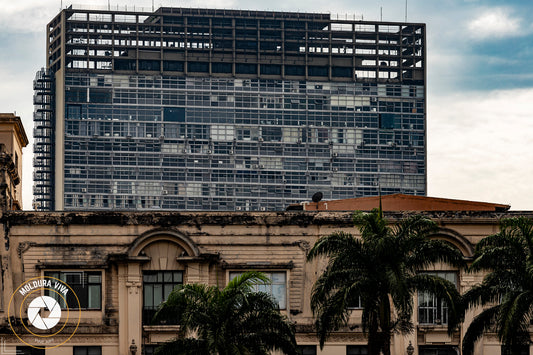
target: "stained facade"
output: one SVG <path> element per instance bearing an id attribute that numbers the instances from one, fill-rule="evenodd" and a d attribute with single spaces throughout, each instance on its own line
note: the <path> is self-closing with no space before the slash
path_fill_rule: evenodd
<path id="1" fill-rule="evenodd" d="M 48 24 L 47 68 L 38 73 L 35 83 L 38 113 L 35 120 L 38 136 L 35 146 L 36 161 L 35 206 L 42 210 L 119 209 L 236 210 L 246 211 L 283 210 L 289 204 L 309 199 L 314 192 L 320 191 L 329 199 L 376 195 L 379 185 L 383 193 L 426 194 L 425 24 L 373 22 L 331 18 L 330 14 L 167 8 L 161 8 L 154 12 L 90 11 L 69 7 Z"/>
<path id="2" fill-rule="evenodd" d="M 298 344 L 309 354 L 365 354 L 366 339 L 361 328 L 361 310 L 355 307 L 347 327 L 333 333 L 322 351 L 318 349 L 309 302 L 311 290 L 324 261 L 306 263 L 306 253 L 319 237 L 338 230 L 359 234 L 352 224 L 350 212 L 300 211 L 280 213 L 260 212 L 241 213 L 233 212 L 52 212 L 4 212 L 1 220 L 5 231 L 4 242 L 0 251 L 2 272 L 0 306 L 0 325 L 3 349 L 29 351 L 22 341 L 49 349 L 33 350 L 32 354 L 63 355 L 78 354 L 131 355 L 134 348 L 137 354 L 151 354 L 158 344 L 176 335 L 179 326 L 171 324 L 152 324 L 150 320 L 158 303 L 165 298 L 172 287 L 182 283 L 201 283 L 223 287 L 234 275 L 249 269 L 260 270 L 268 274 L 274 282 L 268 290 L 278 302 L 281 310 L 295 323 Z M 65 337 L 52 338 L 47 342 L 24 331 L 23 321 L 27 315 L 19 305 L 23 297 L 17 294 L 11 299 L 18 286 L 33 278 L 45 276 L 65 280 L 77 294 L 80 302 L 81 319 L 77 329 L 75 316 L 66 322 L 65 331 L 76 331 L 71 339 L 60 347 L 50 348 Z M 418 355 L 457 354 L 465 330 L 464 326 L 452 335 L 447 334 L 447 312 L 445 304 L 430 294 L 417 294 L 415 298 L 414 333 L 407 336 L 394 335 L 392 346 L 392 354 L 405 354 L 410 341 Z M 440 229 L 431 237 L 448 241 L 457 247 L 467 258 L 472 256 L 474 246 L 482 237 L 495 233 L 501 218 L 522 215 L 533 217 L 530 212 L 450 211 L 423 213 L 437 222 Z M 461 293 L 481 280 L 481 275 L 469 274 L 446 265 L 433 265 L 424 272 L 435 273 L 455 283 Z M 495 334 L 487 334 L 478 344 L 475 353 L 482 355 L 500 355 L 501 348 Z M 385 217 L 392 222 L 404 217 L 405 213 L 387 212 Z M 20 339 L 15 338 L 8 322 L 8 314 L 15 330 L 21 335 Z M 469 314 L 464 325 L 468 325 L 473 314 Z"/>
<path id="3" fill-rule="evenodd" d="M 13 113 L 0 113 L 0 211 L 13 210 L 22 210 L 22 149 L 28 145 L 28 140 L 21 119 Z"/>

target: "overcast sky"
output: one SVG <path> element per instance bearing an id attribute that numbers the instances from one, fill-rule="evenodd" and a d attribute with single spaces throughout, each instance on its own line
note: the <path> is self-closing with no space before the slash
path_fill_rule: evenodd
<path id="1" fill-rule="evenodd" d="M 521 0 L 494 1 L 490 0 L 407 0 L 407 21 L 427 23 L 428 85 L 428 196 L 463 199 L 510 204 L 513 210 L 533 210 L 533 121 L 531 111 L 533 107 L 533 26 L 530 21 L 533 16 L 533 2 Z M 22 117 L 28 135 L 32 143 L 32 81 L 37 70 L 45 65 L 45 25 L 62 7 L 71 4 L 65 0 L 3 0 L 0 15 L 0 112 L 15 112 Z M 233 0 L 180 1 L 176 0 L 154 0 L 154 6 L 235 8 L 240 9 L 321 12 L 361 17 L 367 20 L 379 20 L 381 15 L 384 21 L 404 21 L 406 5 L 404 0 L 359 1 L 335 0 L 271 0 L 267 1 Z M 23 198 L 24 209 L 31 209 L 32 195 L 32 147 L 27 147 L 24 153 Z M 122 6 L 152 8 L 152 0 L 109 0 L 111 7 Z M 108 6 L 108 0 L 86 0 L 85 4 Z"/>

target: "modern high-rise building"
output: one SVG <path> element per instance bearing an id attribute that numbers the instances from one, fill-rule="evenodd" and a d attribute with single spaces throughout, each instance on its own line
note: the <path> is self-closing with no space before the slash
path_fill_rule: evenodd
<path id="1" fill-rule="evenodd" d="M 180 8 L 160 8 L 155 11 L 91 10 L 69 7 L 58 14 L 47 26 L 47 65 L 35 79 L 35 207 L 42 210 L 97 209 L 261 210 L 282 210 L 292 203 L 309 200 L 314 193 L 321 191 L 325 199 L 338 199 L 391 193 L 426 195 L 426 97 L 425 24 L 416 23 L 373 22 L 344 18 L 332 18 L 329 14 Z"/>

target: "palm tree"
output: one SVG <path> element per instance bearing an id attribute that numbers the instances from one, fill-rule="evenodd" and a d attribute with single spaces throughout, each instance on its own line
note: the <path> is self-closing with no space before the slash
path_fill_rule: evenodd
<path id="1" fill-rule="evenodd" d="M 469 271 L 476 272 L 482 271 L 487 272 L 483 279 L 482 283 L 471 288 L 464 296 L 464 301 L 467 308 L 472 308 L 480 306 L 487 306 L 471 323 L 463 339 L 463 355 L 469 355 L 473 353 L 475 342 L 487 331 L 496 332 L 500 340 L 509 353 L 519 354 L 522 346 L 529 344 L 530 340 L 528 329 L 533 318 L 533 219 L 521 217 L 502 219 L 500 232 L 482 239 L 476 246 L 473 262 Z"/>
<path id="2" fill-rule="evenodd" d="M 166 301 L 162 304 L 154 317 L 154 321 L 167 320 L 177 320 L 181 327 L 178 338 L 163 345 L 157 349 L 156 354 L 161 355 L 193 354 L 198 355 L 222 355 L 269 354 L 271 350 L 277 349 L 286 354 L 297 354 L 297 347 L 293 328 L 285 316 L 280 313 L 278 305 L 269 294 L 253 291 L 253 287 L 259 283 L 267 283 L 271 281 L 262 273 L 250 271 L 235 278 L 222 290 L 216 286 L 208 286 L 200 284 L 193 284 L 181 285 L 172 291 Z"/>
<path id="3" fill-rule="evenodd" d="M 309 261 L 321 256 L 328 257 L 329 261 L 325 269 L 316 282 L 312 292 L 311 306 L 316 318 L 316 326 L 321 348 L 331 332 L 347 325 L 351 311 L 349 307 L 360 302 L 362 309 L 362 329 L 367 333 L 369 354 L 390 354 L 391 337 L 394 332 L 409 333 L 414 329 L 411 320 L 413 309 L 413 298 L 415 290 L 429 292 L 445 300 L 449 307 L 448 329 L 451 333 L 459 321 L 460 314 L 456 306 L 460 297 L 454 284 L 439 277 L 419 272 L 436 262 L 445 262 L 460 268 L 464 263 L 462 254 L 453 246 L 443 241 L 429 239 L 428 235 L 436 230 L 436 225 L 430 219 L 417 215 L 400 220 L 395 226 L 389 226 L 384 218 L 380 209 L 374 209 L 371 213 L 355 212 L 354 223 L 362 233 L 360 239 L 343 232 L 337 232 L 319 239 L 307 255 Z M 394 307 L 396 316 L 392 316 Z"/>

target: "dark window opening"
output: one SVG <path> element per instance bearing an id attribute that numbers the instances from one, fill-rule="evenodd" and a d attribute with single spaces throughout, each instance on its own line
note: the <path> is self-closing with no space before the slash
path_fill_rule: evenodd
<path id="1" fill-rule="evenodd" d="M 168 71 L 176 71 L 183 72 L 184 70 L 184 63 L 180 61 L 164 61 L 163 64 L 163 70 Z"/>
<path id="2" fill-rule="evenodd" d="M 67 104 L 66 114 L 68 119 L 81 119 L 81 105 L 69 105 Z"/>
<path id="3" fill-rule="evenodd" d="M 285 73 L 286 75 L 303 76 L 305 75 L 305 66 L 287 65 L 285 67 Z"/>
<path id="4" fill-rule="evenodd" d="M 114 69 L 117 70 L 135 70 L 136 68 L 136 62 L 135 60 L 115 59 L 114 64 Z"/>
<path id="5" fill-rule="evenodd" d="M 73 355 L 100 355 L 102 354 L 102 350 L 100 346 L 75 346 L 73 349 Z"/>
<path id="6" fill-rule="evenodd" d="M 66 91 L 65 89 L 65 101 L 68 102 L 87 102 L 87 92 L 86 88 L 72 88 L 68 89 L 68 87 Z"/>
<path id="7" fill-rule="evenodd" d="M 111 103 L 112 101 L 112 91 L 109 89 L 97 89 L 91 88 L 89 94 L 89 101 L 92 103 Z"/>
<path id="8" fill-rule="evenodd" d="M 420 346 L 419 349 L 419 355 L 457 355 L 458 353 L 456 347 L 452 346 Z"/>
<path id="9" fill-rule="evenodd" d="M 384 113 L 379 115 L 379 127 L 382 129 L 394 129 L 395 127 L 395 115 L 393 114 L 388 113 Z"/>
<path id="10" fill-rule="evenodd" d="M 69 290 L 66 295 L 66 301 L 71 309 L 76 308 L 79 302 L 81 309 L 101 309 L 102 287 L 102 283 L 101 272 L 69 271 L 47 271 L 44 276 L 52 277 L 61 280 L 71 288 L 74 293 Z M 57 300 L 61 307 L 66 307 L 64 300 L 56 292 L 46 291 L 47 295 Z"/>
<path id="11" fill-rule="evenodd" d="M 44 349 L 40 349 L 28 346 L 17 346 L 16 349 L 16 355 L 45 355 L 45 351 Z"/>
<path id="12" fill-rule="evenodd" d="M 156 60 L 139 60 L 139 70 L 154 71 L 160 71 L 160 61 Z"/>
<path id="13" fill-rule="evenodd" d="M 279 65 L 261 65 L 260 70 L 261 68 L 261 74 L 270 75 L 280 75 L 281 73 L 281 66 Z"/>
<path id="14" fill-rule="evenodd" d="M 351 78 L 352 76 L 352 68 L 348 67 L 333 67 L 332 70 L 332 76 L 335 77 L 346 77 Z"/>
<path id="15" fill-rule="evenodd" d="M 501 348 L 501 355 L 528 355 L 530 354 L 529 345 L 524 345 L 519 347 L 521 348 L 514 352 L 513 353 L 512 349 L 502 345 Z"/>
<path id="16" fill-rule="evenodd" d="M 324 76 L 324 77 L 328 76 L 328 67 L 324 66 L 309 66 L 308 68 L 308 72 L 309 76 Z"/>
<path id="17" fill-rule="evenodd" d="M 215 73 L 232 73 L 232 64 L 230 63 L 212 63 L 212 72 Z"/>
<path id="18" fill-rule="evenodd" d="M 143 324 L 151 324 L 153 317 L 155 314 L 159 305 L 167 299 L 171 291 L 178 285 L 183 284 L 183 272 L 179 271 L 145 271 L 143 274 Z M 178 322 L 167 322 L 165 324 L 175 324 Z"/>
<path id="19" fill-rule="evenodd" d="M 163 113 L 163 121 L 172 122 L 185 122 L 185 108 L 173 107 L 165 107 Z"/>
<path id="20" fill-rule="evenodd" d="M 206 73 L 209 72 L 209 64 L 206 62 L 188 62 L 188 71 L 191 72 L 202 72 Z"/>
<path id="21" fill-rule="evenodd" d="M 347 345 L 346 348 L 346 355 L 367 355 L 368 353 L 368 347 L 365 345 Z"/>
<path id="22" fill-rule="evenodd" d="M 317 353 L 317 346 L 315 345 L 298 345 L 298 347 L 300 354 L 305 355 L 316 355 Z"/>
<path id="23" fill-rule="evenodd" d="M 257 65 L 255 64 L 251 64 L 237 63 L 236 66 L 236 73 L 239 74 L 257 74 Z"/>

